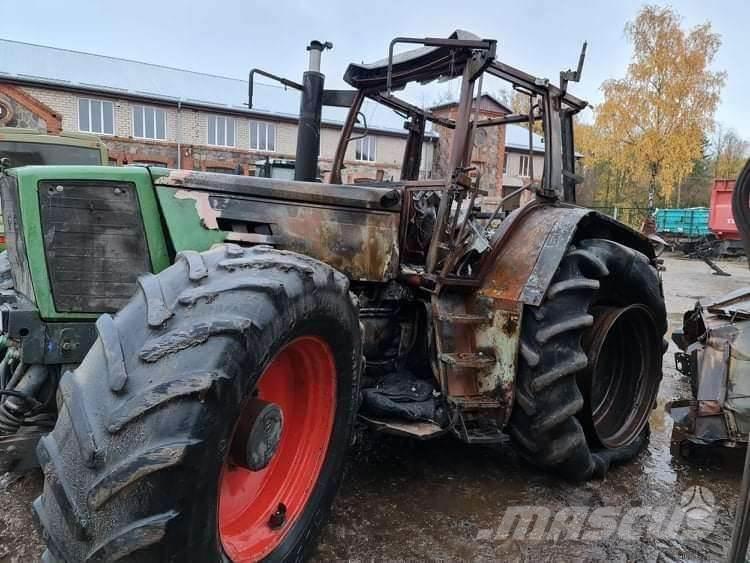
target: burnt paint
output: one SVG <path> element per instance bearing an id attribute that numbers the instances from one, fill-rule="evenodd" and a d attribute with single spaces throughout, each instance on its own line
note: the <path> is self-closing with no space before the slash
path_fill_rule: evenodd
<path id="1" fill-rule="evenodd" d="M 351 207 L 325 206 L 311 203 L 280 201 L 234 194 L 179 189 L 173 196 L 182 199 L 195 199 L 196 213 L 200 216 L 203 227 L 210 230 L 218 229 L 221 222 L 223 230 L 233 230 L 226 235 L 226 240 L 237 240 L 249 242 L 267 242 L 281 249 L 290 250 L 318 259 L 347 275 L 350 279 L 358 281 L 384 282 L 397 277 L 399 265 L 398 238 L 400 217 L 398 213 Z M 263 235 L 251 232 L 260 227 L 271 235 Z"/>

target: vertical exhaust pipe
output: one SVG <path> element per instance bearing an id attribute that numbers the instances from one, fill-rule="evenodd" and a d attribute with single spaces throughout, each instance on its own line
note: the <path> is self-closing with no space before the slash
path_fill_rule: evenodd
<path id="1" fill-rule="evenodd" d="M 313 40 L 307 48 L 309 55 L 309 64 L 308 69 L 303 75 L 295 164 L 294 180 L 299 181 L 316 181 L 318 174 L 318 160 L 320 148 L 320 134 L 324 84 L 325 77 L 320 71 L 320 64 L 322 51 L 333 47 L 332 43 Z"/>

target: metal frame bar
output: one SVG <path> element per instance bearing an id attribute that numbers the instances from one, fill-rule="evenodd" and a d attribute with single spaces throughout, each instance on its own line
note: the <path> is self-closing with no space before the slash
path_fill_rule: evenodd
<path id="1" fill-rule="evenodd" d="M 354 129 L 357 118 L 366 95 L 363 90 L 358 90 L 348 112 L 346 120 L 342 129 L 333 162 L 329 180 L 330 184 L 342 184 L 341 171 L 344 162 L 346 150 L 351 140 L 351 136 Z"/>
<path id="2" fill-rule="evenodd" d="M 494 59 L 487 68 L 488 73 L 539 95 L 548 95 L 552 97 L 562 97 L 563 103 L 573 109 L 580 111 L 584 109 L 588 106 L 587 102 L 572 95 L 551 84 L 547 79 L 541 79 Z"/>
<path id="3" fill-rule="evenodd" d="M 538 199 L 575 202 L 575 186 L 580 180 L 575 173 L 572 116 L 586 107 L 588 103 L 566 92 L 568 81 L 579 80 L 585 54 L 585 43 L 575 71 L 562 71 L 560 87 L 554 86 L 546 79 L 541 79 L 494 59 L 496 42 L 489 40 L 472 41 L 449 39 L 396 37 L 390 44 L 385 88 L 381 80 L 379 88 L 362 87 L 358 92 L 345 123 L 334 160 L 330 182 L 340 184 L 345 152 L 351 139 L 358 113 L 365 98 L 369 98 L 409 118 L 413 124 L 429 121 L 454 130 L 447 167 L 450 176 L 442 181 L 442 186 L 433 181 L 423 187 L 443 194 L 437 212 L 435 230 L 426 255 L 425 276 L 437 282 L 436 292 L 448 274 L 447 267 L 457 251 L 454 233 L 450 228 L 458 219 L 458 209 L 464 201 L 472 201 L 479 191 L 466 174 L 471 161 L 475 128 L 542 121 L 545 139 L 544 162 L 541 184 L 535 191 Z M 394 83 L 394 45 L 404 43 L 464 50 L 460 55 L 462 80 L 456 120 L 447 119 L 417 107 L 391 94 Z M 531 103 L 528 115 L 511 114 L 497 118 L 479 119 L 479 107 L 472 108 L 477 82 L 481 83 L 484 71 L 509 83 L 516 89 L 528 95 Z M 402 168 L 402 180 L 415 177 L 415 147 L 409 147 Z M 410 74 L 399 70 L 398 87 L 410 81 L 426 79 L 424 73 L 417 75 L 415 70 Z M 533 133 L 529 127 L 529 166 L 533 170 Z M 409 182 L 406 191 L 415 189 L 415 183 Z M 410 134 L 410 144 L 417 139 Z"/>
<path id="4" fill-rule="evenodd" d="M 392 89 L 392 78 L 393 56 L 394 46 L 399 43 L 410 44 L 416 44 L 428 47 L 444 47 L 461 49 L 480 50 L 491 52 L 493 58 L 496 45 L 496 41 L 492 40 L 466 40 L 456 39 L 434 38 L 428 37 L 424 38 L 404 37 L 396 37 L 390 42 L 389 46 L 388 65 L 386 83 L 386 91 L 390 96 Z"/>
<path id="5" fill-rule="evenodd" d="M 248 86 L 248 108 L 252 110 L 253 104 L 254 78 L 255 74 L 261 75 L 276 81 L 288 87 L 302 91 L 303 87 L 301 84 L 262 70 L 263 69 L 254 68 L 249 71 Z"/>
<path id="6" fill-rule="evenodd" d="M 381 104 L 405 115 L 410 114 L 419 114 L 426 120 L 451 129 L 455 129 L 455 121 L 448 118 L 444 118 L 436 115 L 430 111 L 422 109 L 399 98 L 393 95 L 385 94 L 378 92 L 368 92 L 367 97 Z"/>

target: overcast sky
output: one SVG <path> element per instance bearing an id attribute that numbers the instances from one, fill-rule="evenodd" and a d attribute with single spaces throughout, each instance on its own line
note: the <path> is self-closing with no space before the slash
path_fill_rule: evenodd
<path id="1" fill-rule="evenodd" d="M 571 87 L 571 91 L 595 104 L 602 97 L 599 88 L 604 79 L 623 76 L 631 53 L 623 32 L 624 23 L 634 17 L 643 2 L 631 0 L 610 1 L 558 0 L 390 1 L 285 1 L 200 0 L 162 1 L 131 0 L 123 2 L 76 0 L 2 0 L 3 23 L 0 34 L 3 38 L 132 59 L 239 78 L 245 77 L 249 68 L 256 66 L 298 80 L 306 64 L 305 47 L 311 39 L 332 41 L 335 50 L 325 53 L 323 67 L 329 87 L 344 86 L 341 77 L 348 62 L 369 62 L 386 57 L 389 40 L 396 36 L 445 36 L 458 27 L 499 41 L 498 59 L 536 74 L 557 80 L 559 70 L 575 65 L 582 41 L 590 42 L 582 83 Z M 729 72 L 716 118 L 726 126 L 734 127 L 743 138 L 750 139 L 750 114 L 746 102 L 750 86 L 748 59 L 750 40 L 746 27 L 750 17 L 750 2 L 739 0 L 712 2 L 692 0 L 670 2 L 689 27 L 709 20 L 723 40 L 714 68 Z M 417 101 L 427 106 L 454 84 L 432 85 Z M 497 89 L 500 84 L 488 84 L 487 90 Z"/>

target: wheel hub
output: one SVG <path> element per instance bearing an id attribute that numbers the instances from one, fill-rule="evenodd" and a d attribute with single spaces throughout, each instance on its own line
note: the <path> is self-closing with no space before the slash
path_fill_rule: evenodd
<path id="1" fill-rule="evenodd" d="M 235 464 L 253 471 L 259 471 L 267 467 L 277 450 L 280 442 L 283 428 L 283 414 L 281 409 L 277 404 L 257 399 L 253 399 L 246 412 L 246 416 L 240 421 L 232 445 L 232 459 Z"/>
<path id="2" fill-rule="evenodd" d="M 588 434 L 606 448 L 616 448 L 628 445 L 634 440 L 646 425 L 655 401 L 661 376 L 661 338 L 653 316 L 647 307 L 637 304 L 624 307 L 601 307 L 594 310 L 595 321 L 592 327 L 583 336 L 582 343 L 588 355 L 588 367 L 579 375 L 578 382 L 584 396 L 585 406 L 578 415 Z"/>
<path id="3" fill-rule="evenodd" d="M 218 515 L 222 546 L 229 560 L 240 562 L 262 560 L 274 551 L 301 520 L 318 486 L 333 431 L 336 412 L 336 389 L 337 375 L 333 353 L 326 342 L 316 336 L 302 336 L 289 343 L 279 351 L 261 375 L 249 400 L 243 404 L 231 438 L 231 442 L 219 480 L 220 493 Z"/>

